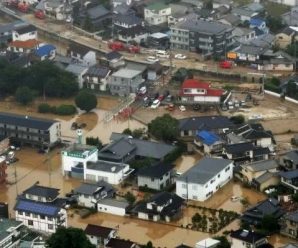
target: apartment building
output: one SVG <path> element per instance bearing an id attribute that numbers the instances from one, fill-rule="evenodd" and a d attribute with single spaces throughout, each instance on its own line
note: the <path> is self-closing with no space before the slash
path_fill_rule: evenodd
<path id="1" fill-rule="evenodd" d="M 205 56 L 217 55 L 216 56 L 225 54 L 233 45 L 232 32 L 233 28 L 231 26 L 223 24 L 219 22 L 210 21 L 206 20 L 202 20 L 194 17 L 195 18 L 188 18 L 184 21 L 180 22 L 173 26 L 171 26 L 171 43 L 172 49 L 180 49 L 190 51 L 195 51 L 200 53 Z"/>
<path id="2" fill-rule="evenodd" d="M 15 142 L 24 145 L 26 144 L 39 147 L 46 149 L 52 147 L 61 141 L 61 125 L 59 121 L 53 120 L 37 118 L 29 116 L 18 115 L 9 113 L 5 113 L 1 112 L 0 115 L 0 136 L 6 137 L 10 138 L 11 142 Z"/>

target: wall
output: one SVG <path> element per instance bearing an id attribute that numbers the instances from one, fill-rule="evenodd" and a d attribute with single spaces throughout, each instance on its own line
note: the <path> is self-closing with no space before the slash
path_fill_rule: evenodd
<path id="1" fill-rule="evenodd" d="M 59 142 L 61 139 L 61 123 L 59 122 L 54 123 L 49 129 L 50 137 L 50 144 L 53 144 Z"/>
<path id="2" fill-rule="evenodd" d="M 154 178 L 151 179 L 150 177 L 138 176 L 137 180 L 138 182 L 138 187 L 147 185 L 148 188 L 158 190 L 162 189 L 168 185 L 170 184 L 170 172 L 167 173 L 167 174 L 163 176 L 161 180 L 159 179 L 161 178 Z M 162 184 L 162 188 L 161 186 Z M 152 180 L 153 179 L 153 182 Z"/>
<path id="3" fill-rule="evenodd" d="M 106 205 L 99 203 L 98 202 L 97 207 L 98 212 L 102 212 L 111 214 L 116 215 L 123 216 L 127 213 L 126 212 L 125 208 L 121 208 L 119 207 Z"/>
<path id="4" fill-rule="evenodd" d="M 14 41 L 18 40 L 19 41 L 26 41 L 32 39 L 37 39 L 37 31 L 32 32 L 19 35 L 16 31 L 13 31 L 12 34 L 12 40 Z"/>
<path id="5" fill-rule="evenodd" d="M 84 61 L 87 66 L 92 66 L 96 64 L 97 63 L 96 58 L 96 53 L 93 51 L 89 51 L 83 58 Z"/>
<path id="6" fill-rule="evenodd" d="M 94 197 L 87 195 L 80 194 L 78 198 L 78 203 L 81 207 L 82 206 L 90 208 L 95 208 L 95 203 L 92 202 L 93 199 L 96 199 Z"/>
<path id="7" fill-rule="evenodd" d="M 266 90 L 264 92 L 269 95 L 273 96 L 278 97 L 280 98 L 280 94 Z M 298 104 L 298 101 L 294 99 L 289 97 L 285 97 L 285 100 L 293 103 Z"/>

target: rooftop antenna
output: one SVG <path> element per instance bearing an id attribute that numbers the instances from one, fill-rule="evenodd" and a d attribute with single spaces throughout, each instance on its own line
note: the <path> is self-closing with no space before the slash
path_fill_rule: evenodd
<path id="1" fill-rule="evenodd" d="M 78 138 L 77 143 L 81 145 L 82 143 L 82 136 L 83 134 L 81 129 L 77 129 L 76 134 L 77 132 L 77 140 Z"/>

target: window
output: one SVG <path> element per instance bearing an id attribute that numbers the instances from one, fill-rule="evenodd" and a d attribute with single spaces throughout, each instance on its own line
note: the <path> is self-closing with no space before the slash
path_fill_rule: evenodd
<path id="1" fill-rule="evenodd" d="M 33 214 L 33 218 L 38 218 L 38 215 L 37 214 Z"/>
<path id="2" fill-rule="evenodd" d="M 54 219 L 51 217 L 47 217 L 48 221 L 52 221 Z"/>
<path id="3" fill-rule="evenodd" d="M 220 178 L 220 174 L 219 173 L 217 177 Z"/>
<path id="4" fill-rule="evenodd" d="M 182 188 L 186 189 L 187 188 L 187 184 L 182 184 Z"/>
<path id="5" fill-rule="evenodd" d="M 186 194 L 182 194 L 182 198 L 187 198 L 187 195 Z"/>
<path id="6" fill-rule="evenodd" d="M 192 185 L 192 189 L 195 190 L 197 190 L 198 186 L 197 188 L 197 185 Z"/>
<path id="7" fill-rule="evenodd" d="M 40 215 L 40 219 L 45 219 L 45 216 L 44 215 Z"/>
<path id="8" fill-rule="evenodd" d="M 53 230 L 53 224 L 48 224 L 48 229 Z"/>
<path id="9" fill-rule="evenodd" d="M 33 226 L 33 221 L 32 220 L 28 220 L 28 224 L 29 226 Z"/>
<path id="10" fill-rule="evenodd" d="M 197 200 L 197 196 L 193 196 L 192 198 L 193 200 Z"/>
<path id="11" fill-rule="evenodd" d="M 151 178 L 151 181 L 154 182 L 154 178 Z"/>
<path id="12" fill-rule="evenodd" d="M 211 185 L 214 181 L 215 183 L 215 179 L 212 179 L 210 182 Z"/>
<path id="13" fill-rule="evenodd" d="M 230 166 L 226 168 L 225 171 L 226 172 L 230 170 Z"/>
<path id="14" fill-rule="evenodd" d="M 25 211 L 25 216 L 26 216 L 30 217 L 30 213 L 26 212 Z"/>

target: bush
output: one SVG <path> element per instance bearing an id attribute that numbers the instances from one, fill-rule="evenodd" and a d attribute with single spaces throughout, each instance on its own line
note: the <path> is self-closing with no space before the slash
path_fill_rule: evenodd
<path id="1" fill-rule="evenodd" d="M 38 107 L 38 112 L 41 113 L 50 113 L 52 112 L 52 108 L 49 104 L 45 103 L 41 103 L 43 104 L 39 104 Z"/>
<path id="2" fill-rule="evenodd" d="M 67 105 L 63 104 L 59 106 L 58 106 L 55 111 L 55 114 L 60 115 L 72 115 L 76 113 L 76 107 L 72 105 Z"/>
<path id="3" fill-rule="evenodd" d="M 28 87 L 26 86 L 22 86 L 17 89 L 15 95 L 16 101 L 24 105 L 27 105 L 33 101 L 36 94 L 35 93 L 35 92 Z"/>
<path id="4" fill-rule="evenodd" d="M 102 147 L 102 143 L 97 136 L 96 138 L 93 137 L 86 137 L 86 144 L 88 145 L 95 146 L 100 150 Z"/>
<path id="5" fill-rule="evenodd" d="M 245 117 L 243 115 L 239 114 L 240 115 L 237 115 L 230 117 L 230 120 L 235 124 L 243 124 L 245 121 Z"/>

